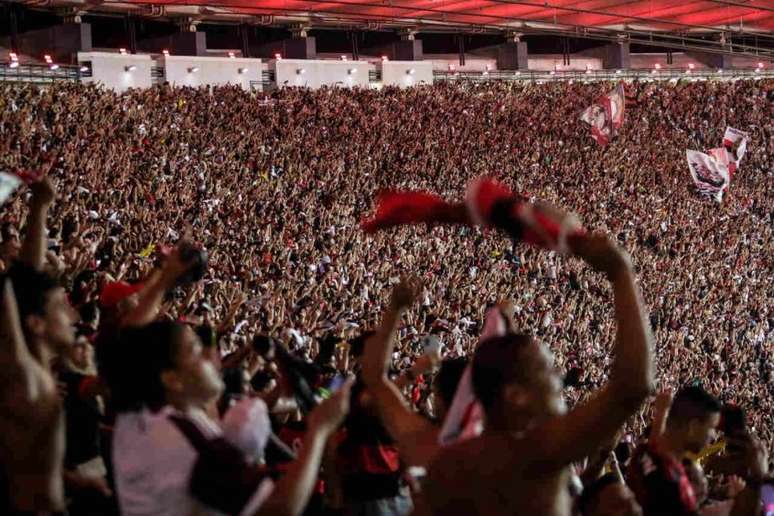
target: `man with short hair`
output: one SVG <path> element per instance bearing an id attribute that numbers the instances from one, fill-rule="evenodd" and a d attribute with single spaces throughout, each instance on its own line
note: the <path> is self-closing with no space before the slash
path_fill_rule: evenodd
<path id="1" fill-rule="evenodd" d="M 64 509 L 63 477 L 64 431 L 63 409 L 50 366 L 52 359 L 75 340 L 75 324 L 78 316 L 68 303 L 64 290 L 49 276 L 25 265 L 15 264 L 2 282 L 3 290 L 0 344 L 0 362 L 2 369 L 0 376 L 0 457 L 7 483 L 10 512 L 56 511 Z M 0 501 L 0 512 L 4 509 Z"/>
<path id="2" fill-rule="evenodd" d="M 638 447 L 631 461 L 628 478 L 631 486 L 644 510 L 646 515 L 662 514 L 667 515 L 695 514 L 698 508 L 695 494 L 681 461 L 686 452 L 697 454 L 710 443 L 720 419 L 721 405 L 714 397 L 698 386 L 691 386 L 682 389 L 675 396 L 670 409 L 663 435 L 655 435 L 645 444 Z"/>
<path id="3" fill-rule="evenodd" d="M 474 392 L 485 412 L 486 425 L 482 436 L 444 447 L 431 463 L 426 484 L 427 500 L 431 513 L 442 515 L 506 515 L 519 514 L 570 515 L 571 504 L 568 486 L 571 464 L 589 455 L 608 442 L 651 392 L 653 387 L 652 337 L 628 255 L 609 238 L 597 235 L 576 235 L 570 241 L 572 251 L 597 270 L 605 273 L 613 288 L 617 334 L 608 384 L 591 399 L 567 412 L 561 394 L 562 384 L 550 351 L 530 336 L 511 333 L 482 342 L 474 355 L 472 380 Z"/>
<path id="4" fill-rule="evenodd" d="M 721 414 L 721 405 L 717 399 L 699 386 L 689 386 L 680 390 L 674 397 L 663 434 L 655 436 L 636 450 L 630 464 L 628 480 L 646 516 L 671 516 L 695 515 L 700 512 L 696 494 L 681 460 L 688 453 L 697 454 L 712 442 Z M 732 515 L 755 515 L 759 510 L 760 484 L 766 473 L 767 461 L 758 441 L 751 438 L 745 443 L 749 464 L 748 487 L 736 497 Z"/>

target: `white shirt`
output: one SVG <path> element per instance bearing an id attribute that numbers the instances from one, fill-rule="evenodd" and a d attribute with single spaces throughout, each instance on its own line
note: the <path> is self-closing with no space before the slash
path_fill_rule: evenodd
<path id="1" fill-rule="evenodd" d="M 202 504 L 192 497 L 188 488 L 191 473 L 197 457 L 197 452 L 168 416 L 176 411 L 166 408 L 156 413 L 146 410 L 120 414 L 116 420 L 113 439 L 113 455 L 115 482 L 121 514 L 125 516 L 141 516 L 220 515 L 221 513 Z M 204 412 L 186 414 L 205 436 L 212 438 L 220 436 L 221 431 L 217 424 L 208 418 Z M 273 488 L 271 481 L 266 479 L 258 488 L 249 503 L 244 508 L 241 514 L 251 514 L 266 501 Z"/>

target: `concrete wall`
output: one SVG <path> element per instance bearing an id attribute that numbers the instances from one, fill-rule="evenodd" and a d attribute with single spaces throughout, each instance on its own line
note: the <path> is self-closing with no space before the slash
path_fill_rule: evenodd
<path id="1" fill-rule="evenodd" d="M 124 55 L 116 53 L 100 52 L 78 52 L 78 63 L 83 64 L 90 61 L 91 77 L 83 78 L 83 82 L 90 83 L 96 82 L 101 83 L 106 87 L 121 92 L 129 88 L 146 88 L 151 86 L 151 69 L 154 63 L 150 55 L 128 54 Z M 135 70 L 129 71 L 125 70 L 129 66 L 136 66 Z"/>
<path id="2" fill-rule="evenodd" d="M 161 55 L 156 62 L 164 71 L 165 80 L 176 86 L 191 86 L 236 84 L 247 90 L 252 89 L 256 90 L 261 89 L 262 72 L 267 66 L 259 59 L 218 57 Z M 247 72 L 239 73 L 239 68 L 246 68 Z M 189 71 L 194 67 L 198 68 L 197 72 Z"/>
<path id="3" fill-rule="evenodd" d="M 382 70 L 382 84 L 385 86 L 398 86 L 403 88 L 421 84 L 433 84 L 433 63 L 429 61 L 388 61 L 380 62 L 377 66 Z M 411 70 L 415 70 L 413 74 L 407 73 Z"/>
<path id="4" fill-rule="evenodd" d="M 375 65 L 364 61 L 330 61 L 283 59 L 270 61 L 269 67 L 275 69 L 275 78 L 277 87 L 301 87 L 318 88 L 322 86 L 369 87 L 369 70 L 375 70 Z"/>

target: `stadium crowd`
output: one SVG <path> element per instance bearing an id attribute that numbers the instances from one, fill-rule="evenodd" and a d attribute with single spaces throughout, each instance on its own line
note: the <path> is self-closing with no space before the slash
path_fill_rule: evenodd
<path id="1" fill-rule="evenodd" d="M 55 84 L 45 88 L 0 85 L 0 171 L 46 171 L 46 178 L 20 190 L 1 207 L 0 271 L 11 279 L 3 284 L 3 363 L 19 366 L 4 382 L 3 410 L 10 414 L 0 446 L 9 506 L 20 512 L 63 510 L 81 514 L 182 514 L 204 509 L 229 514 L 407 514 L 413 509 L 440 514 L 569 514 L 570 507 L 585 514 L 755 514 L 774 439 L 774 316 L 771 310 L 774 213 L 771 195 L 774 81 L 743 80 L 627 83 L 626 123 L 608 147 L 596 146 L 578 113 L 609 87 L 610 83 L 446 84 L 401 90 L 285 89 L 260 96 L 234 87 L 190 89 L 161 85 L 120 95 L 94 86 Z M 460 200 L 470 179 L 490 175 L 520 193 L 577 214 L 585 227 L 611 236 L 581 238 L 570 257 L 513 242 L 496 231 L 464 226 L 404 227 L 368 236 L 359 227 L 382 188 L 424 190 Z M 722 204 L 698 196 L 688 173 L 684 150 L 717 147 L 727 124 L 751 134 L 747 153 Z M 443 421 L 468 360 L 472 364 L 473 388 L 485 408 L 487 429 L 479 439 L 437 451 L 435 422 Z M 498 305 L 513 332 L 478 347 L 487 308 Z M 540 391 L 524 409 L 506 387 L 512 381 Z M 534 341 L 545 343 L 556 363 L 540 362 Z M 328 385 L 337 374 L 358 373 L 354 384 Z M 553 367 L 565 378 L 561 395 L 545 385 L 559 382 Z M 518 369 L 546 371 L 544 376 L 523 378 Z M 520 445 L 501 441 L 510 434 L 526 436 Z M 64 412 L 64 437 L 54 431 Z M 482 381 L 482 369 L 500 382 Z M 662 394 L 645 403 L 655 387 Z"/>

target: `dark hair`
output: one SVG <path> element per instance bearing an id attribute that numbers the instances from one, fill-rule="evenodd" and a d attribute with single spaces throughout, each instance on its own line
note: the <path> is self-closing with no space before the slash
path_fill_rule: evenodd
<path id="1" fill-rule="evenodd" d="M 224 383 L 224 396 L 241 395 L 245 393 L 246 383 L 244 377 L 244 369 L 240 367 L 236 367 L 232 368 L 229 368 L 222 371 L 222 375 Z"/>
<path id="2" fill-rule="evenodd" d="M 721 412 L 721 405 L 719 401 L 701 387 L 694 385 L 682 388 L 675 396 L 669 414 L 667 422 L 668 425 L 683 425 L 693 420 L 699 419 L 704 420 L 708 415 Z"/>
<path id="3" fill-rule="evenodd" d="M 3 223 L 0 227 L 0 236 L 3 242 L 7 242 L 11 239 L 12 231 L 15 227 L 15 226 L 12 222 L 8 221 Z"/>
<path id="4" fill-rule="evenodd" d="M 165 390 L 160 377 L 163 372 L 174 368 L 180 338 L 185 327 L 178 323 L 167 321 L 159 321 L 140 327 L 123 329 L 116 341 L 103 344 L 110 347 L 105 353 L 100 372 L 106 378 L 111 394 L 114 408 L 118 412 L 132 411 L 147 407 L 153 410 L 157 410 L 167 403 Z"/>
<path id="5" fill-rule="evenodd" d="M 447 407 L 451 405 L 460 380 L 469 362 L 465 357 L 444 360 L 441 364 L 440 369 L 435 379 L 438 386 L 438 393 Z"/>
<path id="6" fill-rule="evenodd" d="M 530 336 L 522 334 L 509 334 L 504 336 L 491 338 L 480 344 L 473 359 L 472 380 L 473 388 L 476 396 L 486 410 L 490 410 L 502 396 L 503 387 L 512 382 L 525 380 L 525 368 L 521 361 L 521 353 L 532 340 Z"/>
<path id="7" fill-rule="evenodd" d="M 602 491 L 609 486 L 620 482 L 619 478 L 613 473 L 607 473 L 597 479 L 585 488 L 578 500 L 578 508 L 582 515 L 586 515 L 593 507 Z"/>
<path id="8" fill-rule="evenodd" d="M 15 295 L 18 307 L 20 319 L 23 323 L 25 318 L 29 315 L 45 315 L 47 296 L 49 292 L 59 287 L 58 283 L 49 275 L 43 272 L 38 271 L 31 267 L 17 262 L 11 268 L 8 272 L 7 278 L 11 280 Z"/>
<path id="9" fill-rule="evenodd" d="M 96 302 L 92 301 L 82 305 L 79 311 L 82 323 L 93 323 L 96 319 L 99 314 L 99 308 Z"/>
<path id="10" fill-rule="evenodd" d="M 207 325 L 202 325 L 196 327 L 194 331 L 200 339 L 202 344 L 203 348 L 208 348 L 217 347 L 217 336 L 215 330 L 211 326 Z"/>

